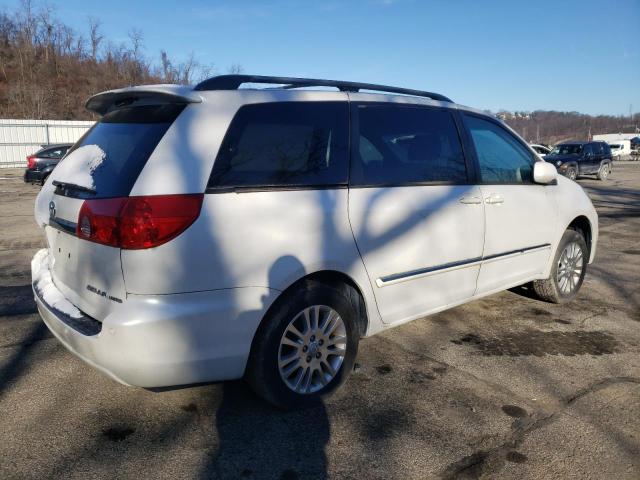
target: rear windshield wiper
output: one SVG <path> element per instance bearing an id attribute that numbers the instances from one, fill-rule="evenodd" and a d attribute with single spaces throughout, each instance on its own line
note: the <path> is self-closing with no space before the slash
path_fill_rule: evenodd
<path id="1" fill-rule="evenodd" d="M 93 194 L 97 193 L 95 189 L 90 188 L 79 185 L 72 183 L 66 182 L 62 182 L 55 179 L 52 183 L 55 187 L 60 187 L 67 190 L 73 190 Z"/>

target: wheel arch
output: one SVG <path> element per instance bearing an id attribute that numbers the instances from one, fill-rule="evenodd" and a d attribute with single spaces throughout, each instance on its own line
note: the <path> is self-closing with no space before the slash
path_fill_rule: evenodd
<path id="1" fill-rule="evenodd" d="M 570 162 L 566 162 L 567 168 L 571 168 L 569 167 L 575 168 L 579 173 L 579 163 L 576 161 L 568 161 Z"/>
<path id="2" fill-rule="evenodd" d="M 348 275 L 342 272 L 335 270 L 319 270 L 305 275 L 292 282 L 292 283 L 279 293 L 277 297 L 266 310 L 262 318 L 254 336 L 254 340 L 273 311 L 278 308 L 291 292 L 299 287 L 306 282 L 317 282 L 331 287 L 340 289 L 352 304 L 357 314 L 358 329 L 360 338 L 365 336 L 369 326 L 369 318 L 364 295 L 360 286 Z"/>
<path id="3" fill-rule="evenodd" d="M 590 221 L 587 217 L 583 215 L 579 215 L 571 221 L 567 228 L 575 230 L 581 233 L 585 239 L 590 256 L 591 253 L 593 236 L 593 229 Z"/>

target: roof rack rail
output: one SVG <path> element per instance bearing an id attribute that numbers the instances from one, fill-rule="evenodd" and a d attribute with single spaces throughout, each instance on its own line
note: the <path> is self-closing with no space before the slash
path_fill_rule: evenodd
<path id="1" fill-rule="evenodd" d="M 283 84 L 285 89 L 322 86 L 325 87 L 334 87 L 346 92 L 358 92 L 362 90 L 367 90 L 416 96 L 425 97 L 435 100 L 453 103 L 449 98 L 440 94 L 425 91 L 373 84 L 355 82 L 331 80 L 288 77 L 262 76 L 255 75 L 220 75 L 204 80 L 195 86 L 194 90 L 198 91 L 221 90 L 236 90 L 243 84 L 248 83 Z"/>

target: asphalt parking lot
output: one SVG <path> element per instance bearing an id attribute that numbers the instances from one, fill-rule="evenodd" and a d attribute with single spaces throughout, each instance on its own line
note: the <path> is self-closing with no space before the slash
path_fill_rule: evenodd
<path id="1" fill-rule="evenodd" d="M 618 164 L 607 183 L 585 178 L 579 181 L 592 198 L 600 216 L 600 240 L 595 264 L 591 266 L 578 300 L 562 307 L 533 300 L 525 289 L 505 292 L 402 326 L 361 342 L 356 370 L 344 388 L 322 406 L 301 412 L 283 413 L 262 404 L 241 381 L 159 392 L 121 386 L 73 357 L 52 336 L 38 317 L 30 286 L 30 258 L 45 242 L 33 219 L 33 202 L 39 187 L 23 184 L 18 170 L 0 170 L 0 478 L 218 478 L 277 479 L 342 478 L 365 479 L 462 478 L 640 478 L 640 183 L 639 163 Z"/>

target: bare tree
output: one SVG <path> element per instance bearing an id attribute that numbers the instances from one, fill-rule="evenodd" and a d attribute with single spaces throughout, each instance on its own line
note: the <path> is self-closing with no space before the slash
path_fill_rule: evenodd
<path id="1" fill-rule="evenodd" d="M 89 35 L 90 45 L 91 57 L 95 62 L 97 59 L 100 45 L 104 37 L 100 30 L 101 26 L 101 23 L 99 19 L 92 17 L 88 17 L 89 27 Z"/>

